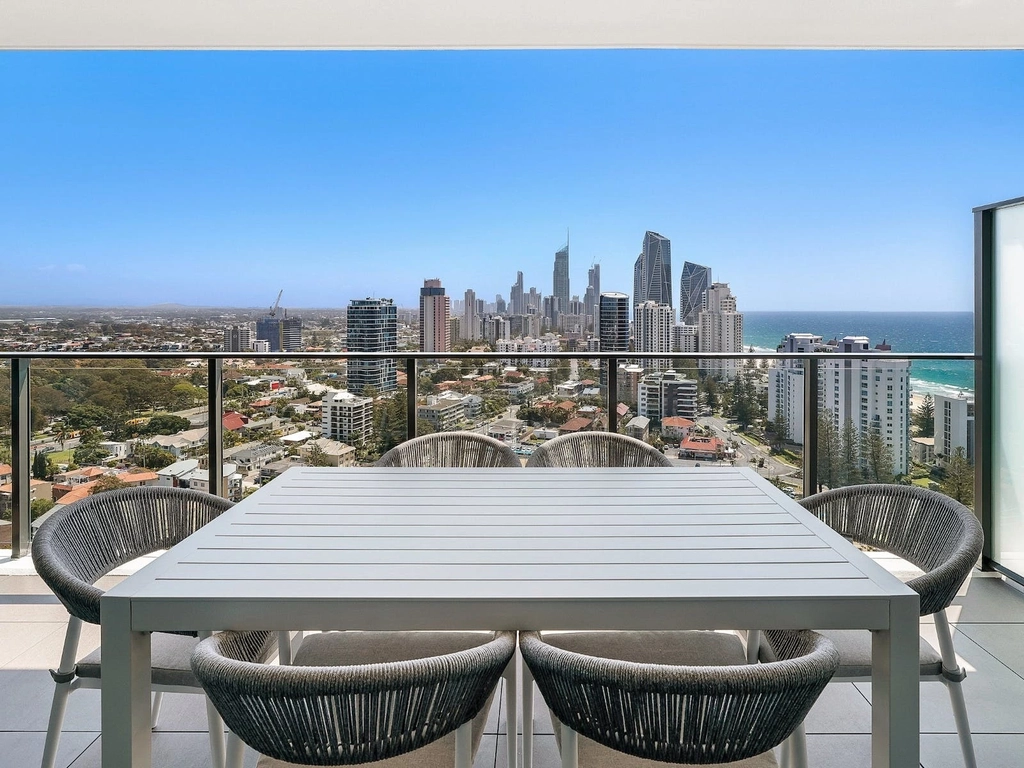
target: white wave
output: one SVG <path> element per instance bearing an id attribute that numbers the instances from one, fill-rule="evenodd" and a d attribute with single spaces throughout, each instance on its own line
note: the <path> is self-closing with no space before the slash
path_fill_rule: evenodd
<path id="1" fill-rule="evenodd" d="M 940 395 L 948 397 L 957 397 L 961 394 L 973 396 L 974 393 L 973 388 L 965 388 L 947 384 L 928 381 L 911 377 L 910 384 L 911 394 L 925 394 Z"/>

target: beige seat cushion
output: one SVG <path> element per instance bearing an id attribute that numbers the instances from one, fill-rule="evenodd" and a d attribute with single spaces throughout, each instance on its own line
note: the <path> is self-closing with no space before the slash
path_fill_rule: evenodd
<path id="1" fill-rule="evenodd" d="M 153 633 L 151 637 L 152 681 L 153 685 L 174 685 L 201 688 L 191 669 L 190 656 L 199 640 L 194 637 L 160 633 Z M 76 667 L 77 675 L 84 678 L 101 678 L 101 648 L 97 648 L 79 661 Z"/>
<path id="2" fill-rule="evenodd" d="M 871 676 L 872 641 L 870 632 L 862 630 L 826 630 L 819 633 L 832 641 L 837 647 L 840 657 L 840 665 L 835 674 L 835 678 L 867 678 Z M 922 637 L 920 643 L 920 674 L 924 676 L 941 674 L 942 666 L 941 655 Z"/>
<path id="3" fill-rule="evenodd" d="M 574 652 L 593 656 L 642 663 L 695 666 L 742 665 L 746 663 L 744 646 L 736 634 L 704 631 L 628 631 L 624 632 L 591 632 L 543 633 L 544 641 L 553 646 Z M 671 764 L 633 757 L 604 746 L 588 738 L 580 736 L 578 740 L 579 765 L 583 768 L 659 768 Z M 727 764 L 736 768 L 777 768 L 778 763 L 771 751 L 759 756 Z M 552 713 L 551 718 L 557 742 L 560 742 L 561 725 Z"/>
<path id="4" fill-rule="evenodd" d="M 592 656 L 633 662 L 683 666 L 744 665 L 746 660 L 744 647 L 737 634 L 705 631 L 628 631 L 614 632 L 603 631 L 599 632 L 543 632 L 543 642 L 561 649 Z"/>
<path id="5" fill-rule="evenodd" d="M 409 660 L 447 654 L 479 646 L 493 639 L 493 633 L 457 632 L 348 632 L 312 633 L 305 636 L 293 660 L 296 666 L 333 666 L 366 664 Z M 378 768 L 453 768 L 455 752 L 455 734 L 451 733 L 427 746 L 410 753 L 364 765 Z M 477 753 L 494 696 L 494 691 L 473 721 L 473 755 Z M 295 764 L 261 756 L 256 768 L 292 768 Z"/>

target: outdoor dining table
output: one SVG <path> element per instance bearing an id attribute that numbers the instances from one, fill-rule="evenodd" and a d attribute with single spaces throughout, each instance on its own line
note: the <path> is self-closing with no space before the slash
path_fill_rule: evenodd
<path id="1" fill-rule="evenodd" d="M 872 630 L 872 767 L 907 768 L 919 766 L 918 595 L 752 470 L 745 468 L 460 469 L 304 468 L 291 469 L 106 593 L 102 600 L 102 768 L 151 768 L 149 633 L 160 630 L 626 630 L 815 628 Z M 515 676 L 508 677 L 509 766 L 516 766 Z"/>

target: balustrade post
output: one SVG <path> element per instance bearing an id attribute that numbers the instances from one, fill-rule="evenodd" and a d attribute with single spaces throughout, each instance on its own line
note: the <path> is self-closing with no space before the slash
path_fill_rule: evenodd
<path id="1" fill-rule="evenodd" d="M 227 482 L 223 475 L 224 452 L 223 441 L 223 360 L 219 358 L 211 358 L 208 362 L 208 475 L 210 492 L 223 497 L 228 497 Z"/>
<path id="2" fill-rule="evenodd" d="M 30 359 L 11 359 L 11 437 L 12 459 L 12 513 L 11 522 L 12 544 L 12 558 L 18 558 L 29 554 L 29 540 L 31 517 L 31 489 L 30 464 L 31 422 L 29 381 Z"/>
<path id="3" fill-rule="evenodd" d="M 803 359 L 804 395 L 803 464 L 803 496 L 809 496 L 817 492 L 818 456 L 819 382 L 818 378 L 819 360 L 815 358 Z"/>
<path id="4" fill-rule="evenodd" d="M 407 441 L 417 437 L 417 362 L 415 358 L 407 358 L 406 363 L 406 378 L 407 382 L 406 393 L 406 408 L 407 430 L 406 429 Z"/>
<path id="5" fill-rule="evenodd" d="M 608 384 L 607 400 L 608 404 L 608 431 L 615 434 L 618 430 L 617 397 L 618 390 L 617 379 L 617 358 L 612 357 L 607 360 L 608 370 L 607 380 Z"/>

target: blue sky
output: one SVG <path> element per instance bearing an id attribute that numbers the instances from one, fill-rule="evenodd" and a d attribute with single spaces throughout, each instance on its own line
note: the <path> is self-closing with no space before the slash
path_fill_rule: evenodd
<path id="1" fill-rule="evenodd" d="M 544 293 L 550 293 L 553 255 L 571 231 L 571 292 L 583 295 L 589 264 L 601 262 L 603 290 L 632 291 L 632 266 L 647 228 L 672 238 L 674 284 L 685 258 L 713 267 L 714 279 L 729 282 L 742 310 L 962 310 L 973 305 L 972 206 L 1024 194 L 1024 52 L 482 51 L 474 52 L 0 52 L 0 304 L 140 305 L 169 302 L 197 305 L 268 306 L 283 287 L 286 307 L 343 307 L 351 299 L 375 294 L 413 306 L 424 278 L 440 276 L 450 295 L 506 296 L 518 270 Z"/>

